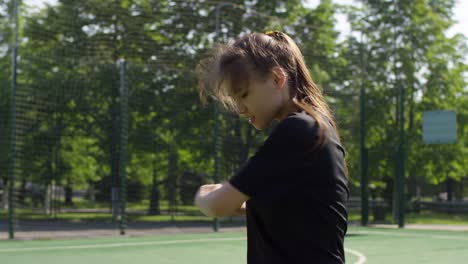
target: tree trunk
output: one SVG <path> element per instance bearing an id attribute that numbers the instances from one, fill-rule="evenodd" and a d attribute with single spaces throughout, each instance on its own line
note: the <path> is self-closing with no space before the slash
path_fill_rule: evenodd
<path id="1" fill-rule="evenodd" d="M 19 204 L 24 206 L 25 205 L 26 191 L 26 180 L 27 179 L 23 178 L 21 184 L 21 186 L 19 190 L 18 202 Z"/>
<path id="2" fill-rule="evenodd" d="M 156 160 L 154 157 L 153 162 L 153 176 L 151 192 L 150 197 L 150 206 L 148 211 L 148 215 L 160 215 L 160 194 L 159 187 L 156 176 L 157 176 L 156 169 Z"/>
<path id="3" fill-rule="evenodd" d="M 3 185 L 3 189 L 2 197 L 0 205 L 0 209 L 8 210 L 8 182 L 9 181 L 5 180 L 2 185 Z"/>
<path id="4" fill-rule="evenodd" d="M 89 201 L 94 205 L 96 200 L 95 193 L 95 189 L 94 184 L 90 182 L 89 184 L 88 182 L 88 187 L 87 194 Z"/>
<path id="5" fill-rule="evenodd" d="M 447 200 L 448 202 L 452 202 L 453 200 L 453 180 L 451 178 L 447 178 L 446 182 L 447 192 Z"/>
<path id="6" fill-rule="evenodd" d="M 459 201 L 463 201 L 464 199 L 464 179 L 463 177 L 460 181 L 459 186 L 459 192 L 458 199 Z"/>
<path id="7" fill-rule="evenodd" d="M 150 199 L 150 207 L 148 213 L 150 215 L 159 215 L 161 214 L 160 209 L 160 193 L 158 184 L 155 182 L 153 182 Z"/>
<path id="8" fill-rule="evenodd" d="M 110 152 L 111 174 L 111 186 L 110 190 L 112 218 L 113 222 L 118 221 L 119 209 L 119 162 L 118 127 L 119 127 L 117 98 L 118 94 L 117 95 L 118 90 L 113 88 L 117 86 L 112 84 L 112 102 L 110 110 L 111 119 L 110 134 L 111 139 L 110 146 Z"/>
<path id="9" fill-rule="evenodd" d="M 176 198 L 177 191 L 178 165 L 178 159 L 177 150 L 175 146 L 171 146 L 171 149 L 169 154 L 168 161 L 169 167 L 168 165 L 167 182 L 167 189 L 169 204 L 169 212 L 171 215 L 171 220 L 173 220 L 175 211 L 177 210 L 177 196 Z"/>
<path id="10" fill-rule="evenodd" d="M 74 204 L 73 203 L 72 199 L 73 197 L 73 187 L 70 178 L 68 178 L 66 187 L 65 188 L 65 205 L 69 206 Z"/>
<path id="11" fill-rule="evenodd" d="M 52 190 L 52 186 L 49 182 L 48 184 L 46 184 L 44 192 L 44 214 L 46 215 L 50 215 L 51 213 L 51 200 Z"/>

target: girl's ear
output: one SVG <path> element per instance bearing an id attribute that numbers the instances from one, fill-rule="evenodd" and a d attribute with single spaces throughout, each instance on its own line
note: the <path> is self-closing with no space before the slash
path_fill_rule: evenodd
<path id="1" fill-rule="evenodd" d="M 280 89 L 284 87 L 286 83 L 287 79 L 286 73 L 284 71 L 281 67 L 277 66 L 276 66 L 272 68 L 272 76 L 274 81 L 278 86 Z"/>

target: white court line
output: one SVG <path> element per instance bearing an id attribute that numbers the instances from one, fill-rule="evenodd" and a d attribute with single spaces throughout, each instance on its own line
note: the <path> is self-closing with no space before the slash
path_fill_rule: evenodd
<path id="1" fill-rule="evenodd" d="M 0 253 L 5 252 L 22 252 L 33 251 L 56 250 L 64 250 L 83 249 L 106 248 L 122 247 L 135 246 L 158 245 L 177 244 L 199 242 L 209 242 L 228 241 L 245 240 L 245 237 L 235 237 L 233 238 L 222 238 L 200 239 L 183 240 L 163 241 L 158 241 L 136 242 L 113 243 L 107 244 L 98 244 L 84 245 L 62 246 L 40 247 L 18 248 L 10 248 L 0 249 Z"/>
<path id="2" fill-rule="evenodd" d="M 106 244 L 79 245 L 67 246 L 38 247 L 20 248 L 10 248 L 0 249 L 0 253 L 5 252 L 18 252 L 54 250 L 64 250 L 83 249 L 106 248 L 123 247 L 134 246 L 157 245 L 180 244 L 184 243 L 203 242 L 233 241 L 245 240 L 245 237 L 235 237 L 231 238 L 218 238 L 198 239 L 184 240 L 162 241 L 133 242 L 116 243 Z M 468 238 L 464 237 L 447 236 L 439 235 L 410 234 L 392 232 L 374 231 L 354 231 L 351 233 L 360 234 L 370 234 L 390 236 L 411 237 L 422 237 L 457 240 L 464 240 L 468 241 Z M 360 252 L 351 249 L 345 248 L 345 251 L 358 257 L 356 264 L 364 264 L 367 260 L 366 256 Z"/>
<path id="3" fill-rule="evenodd" d="M 416 234 L 411 234 L 394 232 L 376 231 L 353 231 L 349 233 L 356 234 L 371 234 L 388 236 L 405 237 L 414 237 L 433 238 L 442 239 L 453 240 L 457 240 L 468 241 L 468 236 L 466 237 L 461 237 L 445 235 L 436 235 Z"/>
<path id="4" fill-rule="evenodd" d="M 245 240 L 245 237 L 236 237 L 232 238 L 223 238 L 201 239 L 184 240 L 162 241 L 134 242 L 103 244 L 82 245 L 66 246 L 39 247 L 19 248 L 12 248 L 0 249 L 0 253 L 5 252 L 18 252 L 37 251 L 41 251 L 48 250 L 46 251 L 57 250 L 63 250 L 84 249 L 105 248 L 122 247 L 133 246 L 158 245 L 177 244 L 197 242 L 209 242 L 228 241 L 232 241 Z M 359 252 L 351 249 L 345 248 L 345 251 L 358 257 L 356 264 L 362 264 L 366 262 L 366 256 Z"/>
<path id="5" fill-rule="evenodd" d="M 354 231 L 350 233 L 359 234 L 371 234 L 388 236 L 407 237 L 417 237 L 436 238 L 440 239 L 459 240 L 468 240 L 468 237 L 445 236 L 441 235 L 433 235 L 415 234 L 397 233 L 393 232 L 375 231 Z M 357 251 L 345 248 L 345 251 L 358 257 L 357 263 L 356 261 L 355 264 L 362 264 L 366 262 L 367 261 L 366 256 L 361 253 Z"/>
<path id="6" fill-rule="evenodd" d="M 358 257 L 358 260 L 353 264 L 364 264 L 367 260 L 366 256 L 360 252 L 347 248 L 345 248 L 345 251 L 349 253 Z"/>
<path id="7" fill-rule="evenodd" d="M 107 248 L 122 247 L 135 246 L 158 245 L 177 244 L 199 242 L 209 242 L 228 241 L 232 241 L 245 240 L 245 237 L 236 237 L 232 238 L 222 238 L 200 239 L 183 240 L 163 241 L 134 242 L 103 244 L 82 245 L 66 246 L 62 246 L 40 247 L 18 248 L 10 248 L 0 249 L 0 253 L 16 252 L 41 251 L 64 250 L 84 249 Z M 351 249 L 345 248 L 345 251 L 358 257 L 356 264 L 362 264 L 366 262 L 366 256 L 359 252 Z"/>

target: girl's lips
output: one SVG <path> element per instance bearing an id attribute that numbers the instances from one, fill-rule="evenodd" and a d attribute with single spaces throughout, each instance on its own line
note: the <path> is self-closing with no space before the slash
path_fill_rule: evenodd
<path id="1" fill-rule="evenodd" d="M 255 117 L 251 116 L 252 117 L 248 117 L 248 120 L 249 124 L 253 124 L 255 120 Z"/>

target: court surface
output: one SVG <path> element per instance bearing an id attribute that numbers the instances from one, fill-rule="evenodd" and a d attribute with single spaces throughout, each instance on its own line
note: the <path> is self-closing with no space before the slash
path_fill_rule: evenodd
<path id="1" fill-rule="evenodd" d="M 132 237 L 118 237 L 66 240 L 7 241 L 0 241 L 0 259 L 2 264 L 17 264 L 36 263 L 43 264 L 133 264 L 154 263 L 163 264 L 180 264 L 184 263 L 197 264 L 213 264 L 221 263 L 225 264 L 246 263 L 246 240 L 245 233 L 226 233 L 164 235 L 158 236 Z M 423 263 L 427 264 L 436 263 L 468 263 L 468 232 L 436 231 L 366 228 L 353 227 L 349 231 L 345 242 L 347 263 L 376 263 L 380 264 L 391 263 Z"/>

